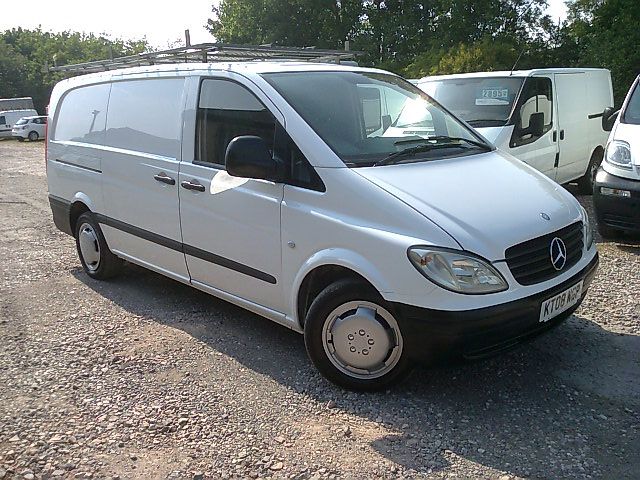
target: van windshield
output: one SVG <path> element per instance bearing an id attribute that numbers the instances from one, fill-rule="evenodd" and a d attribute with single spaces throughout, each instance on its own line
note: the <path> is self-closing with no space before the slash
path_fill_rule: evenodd
<path id="1" fill-rule="evenodd" d="M 512 112 L 514 103 L 522 86 L 523 78 L 511 77 L 486 77 L 482 78 L 462 78 L 427 81 L 419 84 L 420 88 L 458 116 L 474 127 L 493 127 L 506 125 Z"/>
<path id="2" fill-rule="evenodd" d="M 269 82 L 348 166 L 370 166 L 378 163 L 399 152 L 402 161 L 418 161 L 481 153 L 492 148 L 466 126 L 446 111 L 414 85 L 399 77 L 390 74 L 349 71 L 318 71 L 308 72 L 264 73 L 263 77 Z"/>
<path id="3" fill-rule="evenodd" d="M 623 122 L 629 124 L 640 125 L 640 83 L 637 83 L 627 105 L 624 113 Z"/>

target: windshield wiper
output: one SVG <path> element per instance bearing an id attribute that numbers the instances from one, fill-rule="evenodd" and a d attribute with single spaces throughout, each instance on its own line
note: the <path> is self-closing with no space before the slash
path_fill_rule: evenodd
<path id="1" fill-rule="evenodd" d="M 394 145 L 399 145 L 407 143 L 426 142 L 432 141 L 436 141 L 441 142 L 446 141 L 448 145 L 454 142 L 458 142 L 463 141 L 476 146 L 489 150 L 490 146 L 484 143 L 477 141 L 461 137 L 453 137 L 441 135 L 436 136 L 420 137 L 416 137 L 405 139 L 401 139 L 394 142 Z M 441 143 L 437 145 L 441 145 Z"/>
<path id="2" fill-rule="evenodd" d="M 487 123 L 496 123 L 499 125 L 504 125 L 509 120 L 507 119 L 471 119 L 473 120 L 468 120 L 466 121 L 469 125 L 476 126 L 476 124 Z"/>
<path id="3" fill-rule="evenodd" d="M 382 159 L 373 164 L 373 166 L 380 166 L 389 165 L 397 162 L 400 157 L 404 157 L 414 155 L 414 154 L 428 151 L 439 148 L 444 148 L 452 146 L 448 144 L 428 144 L 423 144 L 412 147 L 409 147 L 393 153 Z"/>

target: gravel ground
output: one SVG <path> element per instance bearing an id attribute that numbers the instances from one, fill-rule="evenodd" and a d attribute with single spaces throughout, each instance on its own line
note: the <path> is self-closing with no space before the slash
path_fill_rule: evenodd
<path id="1" fill-rule="evenodd" d="M 129 265 L 124 275 L 110 282 L 91 281 L 80 268 L 72 238 L 55 230 L 47 202 L 42 143 L 0 142 L 0 392 L 0 479 L 69 478 L 355 478 L 638 478 L 640 470 L 640 244 L 629 239 L 613 243 L 599 243 L 601 266 L 584 305 L 562 326 L 519 350 L 485 361 L 418 370 L 402 386 L 384 394 L 357 394 L 340 390 L 324 381 L 307 360 L 301 336 L 230 304 L 143 269 Z M 590 208 L 589 197 L 579 200 Z"/>

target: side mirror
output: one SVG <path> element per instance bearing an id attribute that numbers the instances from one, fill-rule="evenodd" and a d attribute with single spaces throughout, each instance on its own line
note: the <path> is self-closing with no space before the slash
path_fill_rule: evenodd
<path id="1" fill-rule="evenodd" d="M 544 112 L 535 112 L 530 115 L 529 124 L 529 128 L 528 126 L 527 132 L 536 137 L 542 136 L 544 132 Z"/>
<path id="2" fill-rule="evenodd" d="M 278 161 L 274 159 L 268 149 L 266 144 L 263 139 L 257 136 L 240 136 L 235 138 L 228 144 L 225 155 L 225 161 L 226 169 L 228 174 L 237 177 L 268 180 L 277 182 L 282 178 L 280 165 Z"/>
<path id="3" fill-rule="evenodd" d="M 620 112 L 619 110 L 614 111 L 613 107 L 606 107 L 603 112 L 602 117 L 602 127 L 604 131 L 611 131 L 615 122 L 617 119 Z"/>

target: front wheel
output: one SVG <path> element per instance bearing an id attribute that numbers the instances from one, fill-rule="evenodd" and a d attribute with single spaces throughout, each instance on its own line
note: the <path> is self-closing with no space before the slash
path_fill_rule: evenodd
<path id="1" fill-rule="evenodd" d="M 33 131 L 31 131 L 28 135 L 29 140 L 33 142 L 33 141 L 37 141 L 39 139 L 39 135 L 37 132 Z"/>
<path id="2" fill-rule="evenodd" d="M 386 389 L 404 378 L 410 370 L 410 362 L 407 355 L 399 325 L 391 311 L 379 294 L 369 286 L 357 280 L 346 279 L 334 283 L 325 288 L 313 301 L 306 317 L 304 332 L 305 343 L 309 357 L 322 375 L 334 383 L 347 389 L 363 391 L 374 391 Z"/>

